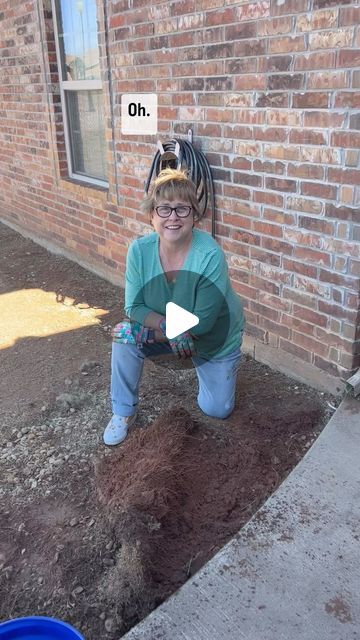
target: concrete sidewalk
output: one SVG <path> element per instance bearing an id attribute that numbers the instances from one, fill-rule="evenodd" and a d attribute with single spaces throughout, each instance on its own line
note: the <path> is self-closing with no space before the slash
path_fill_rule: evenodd
<path id="1" fill-rule="evenodd" d="M 360 637 L 360 400 L 348 397 L 342 403 L 310 450 L 279 488 L 241 531 L 227 545 L 172 597 L 123 637 L 127 640 L 242 640 L 354 640 Z"/>

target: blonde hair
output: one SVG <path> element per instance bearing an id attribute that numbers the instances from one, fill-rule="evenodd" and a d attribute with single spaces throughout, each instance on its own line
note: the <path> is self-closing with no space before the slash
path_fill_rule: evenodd
<path id="1" fill-rule="evenodd" d="M 195 221 L 199 220 L 201 216 L 195 185 L 184 170 L 173 169 L 169 167 L 160 172 L 148 193 L 144 198 L 140 206 L 141 210 L 148 215 L 151 222 L 151 215 L 156 205 L 160 200 L 165 199 L 170 201 L 178 198 L 190 203 L 192 207 Z"/>

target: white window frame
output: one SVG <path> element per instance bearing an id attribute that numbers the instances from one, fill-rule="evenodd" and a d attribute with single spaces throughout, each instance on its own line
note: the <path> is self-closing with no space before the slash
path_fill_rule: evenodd
<path id="1" fill-rule="evenodd" d="M 99 90 L 103 92 L 103 88 L 101 79 L 91 80 L 62 80 L 62 62 L 59 41 L 57 17 L 57 12 L 55 4 L 55 0 L 51 0 L 56 52 L 62 111 L 64 127 L 65 145 L 68 168 L 69 178 L 85 183 L 88 185 L 94 185 L 106 188 L 109 188 L 109 182 L 89 176 L 85 176 L 74 172 L 73 167 L 71 148 L 71 139 L 69 127 L 69 120 L 67 110 L 67 106 L 65 94 L 66 90 L 80 91 Z"/>

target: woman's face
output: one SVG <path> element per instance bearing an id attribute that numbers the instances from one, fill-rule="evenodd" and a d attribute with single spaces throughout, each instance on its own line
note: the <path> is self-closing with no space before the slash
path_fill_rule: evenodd
<path id="1" fill-rule="evenodd" d="M 192 207 L 187 217 L 181 217 L 173 210 L 171 211 L 171 215 L 166 218 L 160 217 L 155 209 L 152 212 L 151 218 L 154 229 L 160 236 L 160 240 L 165 240 L 167 244 L 174 243 L 174 246 L 180 246 L 191 238 L 194 219 Z M 163 199 L 156 202 L 155 207 L 164 206 L 169 206 L 173 208 L 178 207 L 191 207 L 189 202 L 185 201 L 181 199 L 169 200 Z"/>

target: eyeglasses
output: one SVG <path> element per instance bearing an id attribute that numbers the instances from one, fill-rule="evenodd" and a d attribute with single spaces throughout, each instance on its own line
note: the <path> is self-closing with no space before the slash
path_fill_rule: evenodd
<path id="1" fill-rule="evenodd" d="M 176 207 L 172 207 L 164 205 L 161 205 L 154 208 L 160 217 L 165 218 L 169 217 L 174 210 L 176 215 L 181 218 L 185 218 L 189 216 L 192 209 L 192 206 L 184 206 L 184 205 Z"/>

